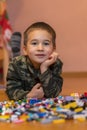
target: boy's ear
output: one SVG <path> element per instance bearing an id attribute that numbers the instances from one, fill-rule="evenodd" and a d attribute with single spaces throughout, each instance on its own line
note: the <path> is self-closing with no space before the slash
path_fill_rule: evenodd
<path id="1" fill-rule="evenodd" d="M 27 55 L 27 51 L 26 46 L 23 46 L 23 51 L 24 55 Z"/>

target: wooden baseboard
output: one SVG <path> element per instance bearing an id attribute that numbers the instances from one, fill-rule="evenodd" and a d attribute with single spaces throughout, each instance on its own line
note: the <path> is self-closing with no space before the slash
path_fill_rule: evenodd
<path id="1" fill-rule="evenodd" d="M 87 72 L 63 72 L 62 75 L 64 77 L 79 77 L 77 78 L 83 77 L 87 77 Z"/>

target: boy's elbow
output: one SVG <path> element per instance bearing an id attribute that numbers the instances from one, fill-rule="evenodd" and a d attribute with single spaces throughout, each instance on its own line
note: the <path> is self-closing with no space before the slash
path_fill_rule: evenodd
<path id="1" fill-rule="evenodd" d="M 11 100 L 13 99 L 13 96 L 7 88 L 6 91 L 5 91 L 8 98 Z"/>

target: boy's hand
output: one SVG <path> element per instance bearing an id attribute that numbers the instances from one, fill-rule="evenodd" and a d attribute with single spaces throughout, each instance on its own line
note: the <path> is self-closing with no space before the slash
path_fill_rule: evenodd
<path id="1" fill-rule="evenodd" d="M 58 53 L 54 52 L 49 56 L 49 58 L 42 63 L 40 67 L 41 71 L 41 73 L 45 72 L 48 68 L 48 67 L 54 63 L 55 63 L 58 58 Z"/>
<path id="2" fill-rule="evenodd" d="M 39 99 L 44 97 L 44 93 L 40 83 L 37 83 L 27 95 L 27 98 L 39 98 Z"/>

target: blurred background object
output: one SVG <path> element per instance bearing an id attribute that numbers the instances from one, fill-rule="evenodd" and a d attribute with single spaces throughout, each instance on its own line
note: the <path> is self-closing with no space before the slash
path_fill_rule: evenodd
<path id="1" fill-rule="evenodd" d="M 11 37 L 10 41 L 10 45 L 12 52 L 12 57 L 11 58 L 18 56 L 21 54 L 21 33 L 19 32 L 14 32 Z"/>

